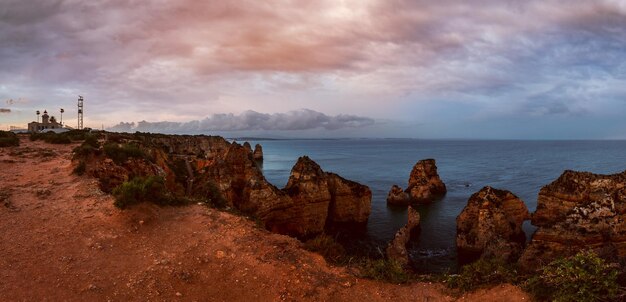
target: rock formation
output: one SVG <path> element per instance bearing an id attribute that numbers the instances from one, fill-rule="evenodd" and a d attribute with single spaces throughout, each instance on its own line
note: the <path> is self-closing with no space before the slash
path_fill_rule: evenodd
<path id="1" fill-rule="evenodd" d="M 508 191 L 495 189 L 487 186 L 471 196 L 466 206 L 456 220 L 457 226 L 456 245 L 461 262 L 467 262 L 481 257 L 496 258 L 509 262 L 516 261 L 520 255 L 525 244 L 526 238 L 522 228 L 522 223 L 530 217 L 527 207 L 518 197 Z"/>
<path id="2" fill-rule="evenodd" d="M 333 173 L 324 172 L 319 165 L 306 156 L 299 158 L 292 170 L 287 184 L 283 190 L 294 202 L 297 211 L 295 223 L 304 230 L 294 230 L 300 236 L 309 236 L 321 233 L 325 229 L 346 225 L 365 226 L 371 210 L 371 190 L 366 186 L 345 179 Z"/>
<path id="3" fill-rule="evenodd" d="M 256 144 L 254 149 L 253 156 L 254 160 L 258 161 L 262 161 L 263 159 L 263 152 L 262 147 L 260 144 Z"/>
<path id="4" fill-rule="evenodd" d="M 247 151 L 251 153 L 253 153 L 253 151 L 249 142 L 245 141 L 247 142 L 244 142 L 243 146 L 246 150 Z"/>
<path id="5" fill-rule="evenodd" d="M 443 195 L 447 192 L 445 184 L 441 180 L 437 172 L 436 164 L 434 159 L 425 159 L 417 162 L 412 169 L 406 191 L 409 195 L 411 199 L 417 203 L 430 203 L 437 197 Z"/>
<path id="6" fill-rule="evenodd" d="M 145 156 L 129 159 L 124 162 L 116 162 L 107 157 L 106 153 L 98 150 L 77 160 L 88 162 L 86 172 L 100 180 L 101 186 L 105 192 L 110 192 L 116 186 L 137 176 L 160 175 L 164 177 L 167 189 L 173 194 L 190 199 L 211 202 L 222 201 L 224 206 L 234 207 L 242 212 L 257 217 L 270 231 L 300 237 L 310 237 L 330 229 L 358 226 L 363 227 L 368 219 L 371 207 L 371 192 L 368 187 L 345 179 L 335 174 L 323 172 L 318 165 L 307 157 L 301 157 L 293 168 L 287 186 L 281 190 L 267 182 L 256 162 L 254 154 L 262 154 L 260 145 L 255 146 L 255 152 L 250 152 L 249 148 L 235 143 L 230 143 L 220 137 L 140 134 L 109 134 L 110 138 L 118 143 L 121 148 L 132 145 L 140 149 Z"/>
<path id="7" fill-rule="evenodd" d="M 405 206 L 409 204 L 410 202 L 410 198 L 408 194 L 400 187 L 394 184 L 390 190 L 387 196 L 386 200 L 388 204 L 395 205 L 400 205 Z"/>
<path id="8" fill-rule="evenodd" d="M 592 249 L 602 257 L 611 260 L 626 260 L 626 171 L 618 174 L 610 175 L 601 175 L 585 172 L 577 172 L 567 170 L 558 179 L 542 188 L 539 192 L 536 211 L 532 217 L 532 224 L 540 227 L 533 235 L 531 241 L 520 259 L 520 266 L 527 271 L 531 271 L 559 257 L 566 257 L 584 249 Z"/>
<path id="9" fill-rule="evenodd" d="M 398 231 L 395 235 L 393 239 L 388 245 L 386 249 L 387 259 L 394 260 L 406 266 L 409 262 L 408 252 L 406 247 L 411 237 L 412 232 L 413 232 L 419 227 L 420 221 L 420 217 L 419 213 L 413 207 L 409 206 L 407 211 L 408 215 L 408 220 L 407 224 Z"/>

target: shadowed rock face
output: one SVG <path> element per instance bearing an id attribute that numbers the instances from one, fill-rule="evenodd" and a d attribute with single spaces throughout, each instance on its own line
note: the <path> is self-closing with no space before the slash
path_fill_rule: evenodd
<path id="1" fill-rule="evenodd" d="M 419 213 L 413 207 L 409 206 L 407 211 L 408 217 L 408 223 L 397 232 L 392 240 L 388 245 L 386 249 L 386 252 L 388 259 L 397 261 L 402 264 L 406 266 L 409 262 L 408 252 L 406 247 L 411 237 L 412 232 L 413 232 L 419 228 L 420 221 L 420 217 Z"/>
<path id="2" fill-rule="evenodd" d="M 443 195 L 447 192 L 445 184 L 441 180 L 437 172 L 436 164 L 434 159 L 425 159 L 417 162 L 412 169 L 409 179 L 408 186 L 406 190 L 411 200 L 417 203 L 430 203 L 436 198 Z"/>
<path id="3" fill-rule="evenodd" d="M 495 189 L 488 186 L 475 193 L 469 198 L 468 203 L 456 220 L 457 226 L 456 244 L 461 262 L 473 260 L 480 257 L 497 258 L 509 262 L 517 260 L 524 246 L 526 238 L 522 228 L 523 221 L 530 218 L 528 210 L 524 203 L 516 196 L 509 191 Z"/>
<path id="4" fill-rule="evenodd" d="M 625 260 L 626 253 L 626 171 L 618 174 L 610 175 L 602 175 L 585 172 L 577 172 L 567 170 L 558 179 L 542 188 L 539 193 L 536 212 L 532 215 L 532 223 L 539 227 L 533 236 L 530 243 L 520 259 L 520 266 L 527 271 L 531 271 L 559 257 L 567 257 L 583 249 L 592 249 L 603 258 L 614 260 Z"/>

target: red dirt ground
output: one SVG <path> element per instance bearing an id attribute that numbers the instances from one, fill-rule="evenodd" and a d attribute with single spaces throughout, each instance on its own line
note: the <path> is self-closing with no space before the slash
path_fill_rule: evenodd
<path id="1" fill-rule="evenodd" d="M 122 211 L 114 208 L 112 196 L 100 192 L 95 179 L 72 175 L 71 150 L 75 145 L 51 145 L 22 138 L 20 147 L 0 148 L 0 301 L 287 301 L 455 301 L 444 285 L 427 283 L 397 285 L 357 278 L 342 268 L 328 265 L 321 256 L 302 249 L 299 241 L 289 237 L 270 233 L 257 227 L 247 219 L 197 205 L 184 207 L 162 207 L 146 204 Z M 529 301 L 529 296 L 515 286 L 505 285 L 459 297 L 459 301 Z"/>

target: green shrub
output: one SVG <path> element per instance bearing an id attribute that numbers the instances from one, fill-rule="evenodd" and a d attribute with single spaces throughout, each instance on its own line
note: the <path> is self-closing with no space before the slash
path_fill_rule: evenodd
<path id="1" fill-rule="evenodd" d="M 194 197 L 207 204 L 215 208 L 221 209 L 228 205 L 228 201 L 224 198 L 219 189 L 215 183 L 211 181 L 205 181 L 198 184 L 194 186 Z"/>
<path id="2" fill-rule="evenodd" d="M 78 165 L 74 168 L 73 173 L 80 176 L 81 175 L 83 175 L 86 171 L 86 162 L 83 160 L 81 160 Z"/>
<path id="3" fill-rule="evenodd" d="M 558 259 L 543 267 L 540 274 L 529 279 L 524 285 L 525 289 L 534 294 L 536 298 L 541 300 L 562 301 L 611 301 L 616 299 L 619 289 L 617 281 L 619 271 L 599 257 L 592 251 L 582 251 L 571 257 Z"/>
<path id="4" fill-rule="evenodd" d="M 72 142 L 67 132 L 65 133 L 57 133 L 50 131 L 51 132 L 46 132 L 32 133 L 29 137 L 31 141 L 42 140 L 48 143 L 55 144 L 68 144 Z"/>
<path id="5" fill-rule="evenodd" d="M 97 153 L 99 154 L 98 150 L 100 145 L 98 141 L 96 136 L 92 135 L 86 135 L 84 141 L 80 146 L 73 148 L 74 158 L 84 158 L 91 154 Z"/>
<path id="6" fill-rule="evenodd" d="M 115 163 L 119 164 L 123 163 L 130 158 L 145 158 L 146 156 L 144 152 L 137 146 L 132 144 L 124 144 L 120 145 L 113 143 L 109 143 L 104 145 L 103 149 L 107 157 L 111 158 Z"/>
<path id="7" fill-rule="evenodd" d="M 98 141 L 98 138 L 94 135 L 87 135 L 84 137 L 84 141 L 81 145 L 90 146 L 96 149 L 100 147 L 100 145 Z"/>
<path id="8" fill-rule="evenodd" d="M 460 270 L 459 274 L 453 275 L 449 275 L 446 281 L 449 288 L 457 288 L 463 292 L 470 291 L 483 287 L 487 287 L 504 283 L 514 283 L 517 277 L 517 273 L 515 269 L 507 265 L 502 261 L 494 259 L 480 259 L 472 263 L 464 266 Z"/>
<path id="9" fill-rule="evenodd" d="M 409 275 L 404 269 L 402 264 L 394 260 L 386 259 L 376 259 L 366 258 L 360 265 L 361 278 L 362 277 L 395 283 L 406 283 L 409 279 Z"/>
<path id="10" fill-rule="evenodd" d="M 147 177 L 136 177 L 129 181 L 125 182 L 113 189 L 112 193 L 115 198 L 114 206 L 123 209 L 131 205 L 143 202 L 151 202 L 160 205 L 180 205 L 188 203 L 188 200 L 175 197 L 166 189 L 163 177 L 157 176 L 151 176 Z"/>
<path id="11" fill-rule="evenodd" d="M 19 146 L 19 138 L 15 133 L 8 131 L 0 131 L 0 147 Z"/>
<path id="12" fill-rule="evenodd" d="M 343 246 L 336 241 L 333 237 L 326 234 L 322 234 L 314 238 L 308 240 L 304 242 L 304 246 L 307 250 L 318 253 L 324 257 L 327 260 L 334 263 L 339 263 L 343 261 L 346 256 L 346 251 Z"/>

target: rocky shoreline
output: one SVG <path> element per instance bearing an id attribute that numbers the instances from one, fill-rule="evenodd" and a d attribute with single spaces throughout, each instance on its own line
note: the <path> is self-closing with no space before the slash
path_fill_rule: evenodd
<path id="1" fill-rule="evenodd" d="M 73 149 L 70 168 L 95 178 L 102 192 L 118 196 L 121 188 L 132 186 L 138 180 L 159 179 L 162 187 L 150 185 L 145 191 L 165 200 L 163 204 L 184 204 L 199 203 L 242 213 L 255 219 L 257 224 L 268 231 L 305 240 L 333 232 L 363 233 L 371 211 L 372 192 L 368 187 L 322 169 L 317 163 L 307 156 L 300 157 L 292 168 L 287 184 L 281 190 L 265 180 L 261 168 L 263 157 L 262 146 L 257 144 L 253 150 L 249 143 L 229 142 L 222 137 L 166 135 L 138 133 L 132 134 L 102 133 L 99 140 L 88 140 Z M 602 175 L 585 172 L 565 171 L 558 179 L 543 187 L 539 193 L 537 210 L 530 214 L 523 201 L 511 192 L 486 186 L 472 195 L 456 220 L 456 244 L 460 263 L 465 264 L 481 260 L 496 261 L 517 265 L 522 273 L 533 273 L 555 259 L 572 256 L 583 250 L 590 250 L 610 263 L 623 263 L 626 259 L 626 223 L 623 216 L 626 212 L 626 172 L 610 175 Z M 446 191 L 446 186 L 439 176 L 434 158 L 417 161 L 411 172 L 406 191 L 394 184 L 388 195 L 388 204 L 396 206 L 408 206 L 407 224 L 398 231 L 385 250 L 385 258 L 408 268 L 412 262 L 406 245 L 419 236 L 420 226 L 420 213 L 410 205 L 427 205 L 438 200 Z M 538 228 L 528 243 L 521 225 L 528 220 Z M 7 209 L 19 208 L 2 194 Z M 136 205 L 123 210 L 132 212 L 145 205 Z M 4 159 L 8 163 L 13 163 L 13 159 Z"/>
<path id="2" fill-rule="evenodd" d="M 368 187 L 325 171 L 309 157 L 301 156 L 293 167 L 286 186 L 280 189 L 269 183 L 259 168 L 263 158 L 262 147 L 257 144 L 253 150 L 247 141 L 242 145 L 219 137 L 107 133 L 101 147 L 74 157 L 74 163 L 84 162 L 87 174 L 99 179 L 103 192 L 111 192 L 113 188 L 135 177 L 162 176 L 169 191 L 175 194 L 200 200 L 223 199 L 224 205 L 257 218 L 268 231 L 304 239 L 311 238 L 324 233 L 341 232 L 364 232 L 370 214 L 372 193 Z M 613 175 L 599 175 L 586 172 L 565 171 L 560 178 L 540 190 L 537 210 L 531 214 L 522 200 L 509 191 L 486 187 L 472 195 L 456 220 L 457 228 L 456 245 L 461 265 L 484 258 L 501 260 L 508 263 L 518 263 L 523 270 L 530 271 L 559 257 L 569 256 L 582 249 L 591 248 L 604 258 L 616 261 L 625 260 L 626 225 L 621 216 L 626 210 L 626 172 Z M 424 159 L 417 162 L 410 173 L 406 190 L 395 184 L 388 193 L 387 202 L 391 205 L 429 204 L 437 200 L 446 193 L 446 187 L 437 172 L 435 159 Z M 410 207 L 407 225 L 399 231 L 387 248 L 387 256 L 406 265 L 410 262 L 406 248 L 413 230 L 419 227 L 419 213 Z M 107 148 L 131 148 L 139 150 L 145 156 L 127 157 L 122 162 L 106 152 Z M 538 228 L 528 245 L 521 224 L 528 220 Z"/>

